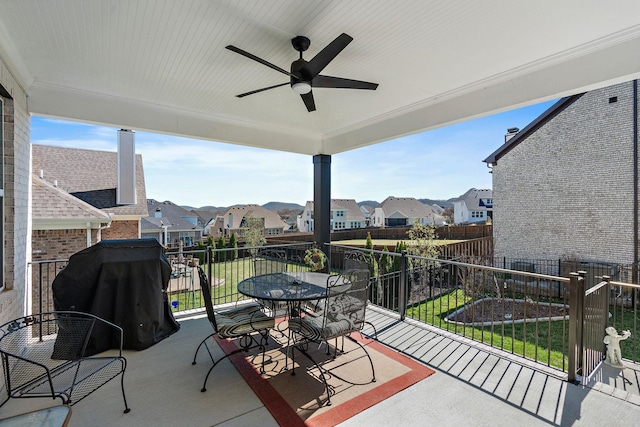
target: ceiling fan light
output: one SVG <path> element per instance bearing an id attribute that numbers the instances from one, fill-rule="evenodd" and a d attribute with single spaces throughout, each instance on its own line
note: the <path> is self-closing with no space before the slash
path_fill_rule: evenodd
<path id="1" fill-rule="evenodd" d="M 306 94 L 310 92 L 312 88 L 310 83 L 308 82 L 300 81 L 295 83 L 290 87 L 292 87 L 293 91 L 299 94 Z"/>

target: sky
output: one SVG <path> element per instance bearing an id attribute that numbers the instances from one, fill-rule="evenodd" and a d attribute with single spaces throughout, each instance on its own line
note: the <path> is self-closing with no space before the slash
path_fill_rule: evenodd
<path id="1" fill-rule="evenodd" d="M 504 143 L 504 136 L 508 128 L 517 127 L 522 129 L 555 102 L 549 101 L 543 103 L 452 125 L 392 140 L 332 156 L 332 198 L 354 199 L 358 202 L 368 200 L 381 202 L 389 196 L 423 198 L 447 200 L 461 195 L 471 188 L 492 188 L 491 175 L 483 160 Z M 226 207 L 236 204 L 264 204 L 272 201 L 302 204 L 313 199 L 313 165 L 312 156 L 136 131 L 135 140 L 136 152 L 142 155 L 145 177 L 147 198 L 198 208 L 204 206 Z M 38 144 L 111 151 L 117 151 L 117 128 L 31 116 L 31 142 Z"/>

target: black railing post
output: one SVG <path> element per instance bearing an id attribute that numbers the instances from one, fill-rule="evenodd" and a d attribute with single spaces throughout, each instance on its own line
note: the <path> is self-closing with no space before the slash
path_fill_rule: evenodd
<path id="1" fill-rule="evenodd" d="M 38 265 L 39 271 L 39 281 L 38 279 L 39 293 L 38 297 L 39 299 L 39 313 L 43 313 L 43 280 L 42 273 L 43 273 L 42 269 L 43 263 L 39 263 Z M 50 269 L 49 264 L 47 264 L 47 268 Z M 33 308 L 29 307 L 29 311 Z M 55 269 L 55 265 L 54 263 L 54 267 Z"/>
<path id="2" fill-rule="evenodd" d="M 407 301 L 408 280 L 407 261 L 407 251 L 401 251 L 400 266 L 400 282 L 398 298 L 398 308 L 401 320 L 403 321 L 406 317 Z"/>
<path id="3" fill-rule="evenodd" d="M 213 251 L 211 246 L 207 246 L 207 260 L 208 272 L 207 272 L 209 283 L 213 283 L 212 280 L 212 273 L 213 255 Z"/>
<path id="4" fill-rule="evenodd" d="M 560 276 L 562 275 L 562 260 L 560 259 L 558 259 L 558 271 L 557 275 Z M 562 283 L 558 283 L 558 295 L 557 295 L 559 299 L 562 298 L 562 294 L 564 291 L 564 289 L 561 290 L 561 284 Z M 564 287 L 564 285 L 562 285 L 563 289 Z"/>
<path id="5" fill-rule="evenodd" d="M 583 340 L 583 314 L 585 294 L 585 278 L 586 272 L 580 271 L 570 273 L 569 302 L 569 342 L 568 381 L 572 383 L 576 383 L 577 375 L 582 372 Z"/>
<path id="6" fill-rule="evenodd" d="M 330 243 L 325 243 L 318 246 L 320 250 L 321 250 L 325 253 L 326 257 L 326 261 L 325 266 L 321 271 L 324 273 L 328 273 L 330 274 L 332 270 L 332 256 L 331 251 L 332 247 L 331 247 Z"/>

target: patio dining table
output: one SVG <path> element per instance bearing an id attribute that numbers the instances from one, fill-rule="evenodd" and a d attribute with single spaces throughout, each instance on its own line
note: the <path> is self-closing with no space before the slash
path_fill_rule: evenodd
<path id="1" fill-rule="evenodd" d="M 270 274 L 254 276 L 248 278 L 238 283 L 237 287 L 238 291 L 242 294 L 258 300 L 291 303 L 302 303 L 300 302 L 322 299 L 326 297 L 326 285 L 330 275 L 326 273 L 312 272 L 282 272 Z M 345 284 L 344 291 L 348 290 L 348 284 Z"/>

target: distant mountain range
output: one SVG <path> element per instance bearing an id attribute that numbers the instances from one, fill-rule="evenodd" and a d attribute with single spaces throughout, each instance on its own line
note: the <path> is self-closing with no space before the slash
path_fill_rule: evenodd
<path id="1" fill-rule="evenodd" d="M 441 200 L 429 199 L 423 198 L 425 199 L 419 199 L 417 200 L 425 204 L 430 205 L 437 204 L 437 205 L 442 207 L 443 208 L 453 208 L 453 204 L 454 202 L 457 198 L 451 198 L 447 200 Z"/>
<path id="2" fill-rule="evenodd" d="M 305 207 L 296 203 L 278 202 L 269 202 L 261 206 L 264 208 L 273 211 L 281 211 L 285 210 L 292 211 L 302 211 Z M 444 200 L 422 198 L 417 200 L 425 204 L 430 205 L 436 204 L 444 208 L 452 208 L 455 198 Z M 204 206 L 199 208 L 183 205 L 182 207 L 187 210 L 201 210 L 217 212 L 223 212 L 232 207 L 241 206 L 243 205 L 235 205 L 227 207 Z M 356 202 L 360 206 L 364 205 L 368 207 L 372 210 L 379 205 L 379 202 L 371 200 Z"/>

